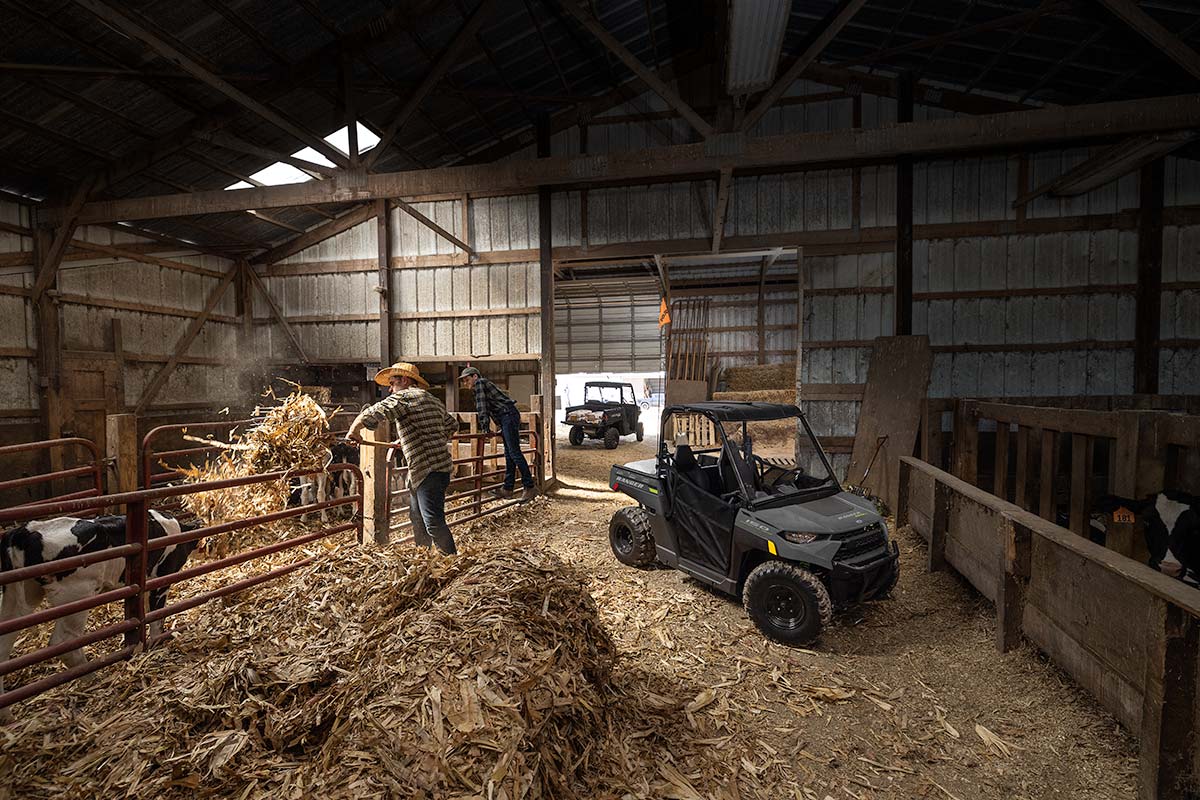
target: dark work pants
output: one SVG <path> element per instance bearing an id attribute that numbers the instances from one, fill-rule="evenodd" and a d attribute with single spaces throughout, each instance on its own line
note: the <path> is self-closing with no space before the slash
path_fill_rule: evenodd
<path id="1" fill-rule="evenodd" d="M 453 554 L 457 552 L 454 540 L 445 519 L 445 497 L 450 478 L 450 473 L 442 471 L 428 473 L 419 486 L 413 488 L 410 494 L 410 507 L 409 512 L 414 534 L 414 542 L 417 546 L 428 547 L 435 543 L 443 553 Z"/>
<path id="2" fill-rule="evenodd" d="M 506 467 L 504 485 L 506 489 L 513 490 L 515 483 L 515 472 L 519 468 L 523 486 L 527 488 L 532 487 L 534 482 L 526 459 L 521 450 L 520 431 L 520 413 L 510 413 L 504 415 L 498 420 L 505 448 Z"/>

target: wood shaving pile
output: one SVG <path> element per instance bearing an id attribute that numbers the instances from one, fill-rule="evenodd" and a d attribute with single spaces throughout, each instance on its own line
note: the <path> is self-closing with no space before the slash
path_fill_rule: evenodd
<path id="1" fill-rule="evenodd" d="M 678 699 L 659 696 L 657 709 L 626 695 L 609 679 L 617 654 L 580 573 L 534 547 L 470 550 L 449 559 L 423 549 L 342 549 L 292 576 L 256 589 L 238 614 L 213 602 L 168 646 L 105 671 L 69 705 L 72 687 L 52 692 L 18 708 L 17 722 L 0 733 L 0 775 L 9 776 L 9 797 L 362 797 L 615 798 L 660 772 L 656 759 L 637 759 L 627 737 L 668 736 L 673 723 L 684 724 Z"/>

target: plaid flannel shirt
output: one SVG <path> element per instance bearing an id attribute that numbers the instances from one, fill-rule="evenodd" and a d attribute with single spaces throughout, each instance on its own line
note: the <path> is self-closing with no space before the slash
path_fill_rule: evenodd
<path id="1" fill-rule="evenodd" d="M 408 486 L 415 489 L 432 471 L 451 472 L 453 467 L 447 439 L 458 431 L 458 420 L 447 413 L 443 404 L 424 389 L 410 388 L 390 395 L 366 409 L 361 415 L 363 426 L 373 431 L 380 421 L 386 419 L 392 427 L 392 439 L 398 439 L 408 470 Z"/>
<path id="2" fill-rule="evenodd" d="M 475 384 L 474 389 L 475 404 L 478 417 L 478 431 L 485 433 L 490 432 L 490 420 L 497 421 L 506 414 L 517 413 L 515 402 L 505 393 L 493 383 L 480 375 Z"/>

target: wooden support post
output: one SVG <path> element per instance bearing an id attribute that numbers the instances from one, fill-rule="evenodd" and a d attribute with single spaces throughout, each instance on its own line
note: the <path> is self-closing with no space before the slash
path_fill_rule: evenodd
<path id="1" fill-rule="evenodd" d="M 1054 489 L 1058 460 L 1057 454 L 1058 448 L 1057 432 L 1050 430 L 1043 430 L 1042 435 L 1040 461 L 1039 516 L 1053 523 L 1055 519 L 1055 494 Z"/>
<path id="2" fill-rule="evenodd" d="M 1031 574 L 1032 534 L 1028 528 L 1007 520 L 1003 533 L 1006 542 L 1003 568 L 996 599 L 997 624 L 996 629 L 996 647 L 1002 654 L 1017 647 L 1020 643 L 1027 585 Z"/>
<path id="3" fill-rule="evenodd" d="M 1019 426 L 1017 432 L 1016 459 L 1016 469 L 1014 479 L 1014 504 L 1026 510 L 1030 509 L 1029 477 L 1031 429 L 1025 426 Z"/>
<path id="4" fill-rule="evenodd" d="M 446 381 L 445 400 L 445 406 L 448 413 L 455 414 L 459 411 L 459 391 L 458 371 L 455 364 L 447 362 L 445 368 Z"/>
<path id="5" fill-rule="evenodd" d="M 128 400 L 126 392 L 126 371 L 127 367 L 123 342 L 123 332 L 120 318 L 114 317 L 111 321 L 111 328 L 115 368 L 115 389 L 117 397 L 117 410 L 124 411 L 128 405 Z"/>
<path id="6" fill-rule="evenodd" d="M 1159 384 L 1159 349 L 1158 342 L 1160 338 L 1163 234 L 1164 159 L 1160 158 L 1142 167 L 1140 174 L 1140 206 L 1138 222 L 1138 273 L 1136 293 L 1134 376 L 1135 394 L 1157 394 Z"/>
<path id="7" fill-rule="evenodd" d="M 1071 439 L 1072 444 L 1071 465 L 1070 506 L 1069 526 L 1071 531 L 1077 535 L 1083 536 L 1087 535 L 1087 486 L 1090 470 L 1088 455 L 1089 447 L 1089 437 L 1083 434 L 1073 433 Z"/>
<path id="8" fill-rule="evenodd" d="M 956 400 L 954 431 L 955 442 L 954 453 L 954 466 L 953 475 L 973 485 L 977 485 L 978 459 L 978 421 L 977 402 L 970 400 Z"/>
<path id="9" fill-rule="evenodd" d="M 360 467 L 363 474 L 363 531 L 361 543 L 387 544 L 390 540 L 390 513 L 388 471 L 389 449 L 365 444 L 360 447 Z M 374 431 L 363 429 L 362 434 L 364 442 L 390 442 L 390 425 L 385 421 L 380 421 Z"/>
<path id="10" fill-rule="evenodd" d="M 897 529 L 909 524 L 909 495 L 912 469 L 905 461 L 899 461 L 899 467 L 897 501 L 895 513 L 895 524 Z"/>
<path id="11" fill-rule="evenodd" d="M 903 156 L 896 161 L 896 235 L 894 315 L 896 335 L 912 335 L 913 255 L 913 161 L 911 157 Z M 911 72 L 904 71 L 897 80 L 898 91 L 897 114 L 899 123 L 911 122 L 913 118 L 913 77 Z"/>
<path id="12" fill-rule="evenodd" d="M 538 189 L 539 211 L 540 297 L 541 309 L 541 367 L 538 393 L 553 407 L 553 399 L 556 395 L 555 378 L 555 318 L 554 313 L 555 297 L 554 268 L 552 256 L 552 195 L 550 187 L 544 186 Z M 542 437 L 545 444 L 548 479 L 556 478 L 556 446 L 552 414 L 544 416 Z M 537 154 L 539 158 L 548 158 L 550 154 L 550 125 L 548 116 L 543 114 L 538 118 L 537 133 Z"/>
<path id="13" fill-rule="evenodd" d="M 546 476 L 545 464 L 546 440 L 542 434 L 545 424 L 546 409 L 543 395 L 535 394 L 530 399 L 531 418 L 530 429 L 536 437 L 534 441 L 539 451 L 532 460 L 531 465 L 535 470 L 535 481 L 539 488 L 544 490 L 548 483 Z"/>
<path id="14" fill-rule="evenodd" d="M 136 491 L 139 487 L 139 443 L 137 427 L 137 417 L 133 414 L 122 413 L 106 415 L 106 454 L 109 460 L 107 472 L 107 492 L 111 494 Z"/>
<path id="15" fill-rule="evenodd" d="M 377 250 L 379 309 L 380 362 L 383 367 L 392 364 L 392 295 L 390 283 L 390 241 L 387 200 L 380 200 L 375 203 L 377 218 Z"/>
<path id="16" fill-rule="evenodd" d="M 993 494 L 1007 501 L 1008 489 L 1009 438 L 1010 438 L 1009 422 L 998 422 L 995 439 Z"/>
<path id="17" fill-rule="evenodd" d="M 1147 631 L 1146 666 L 1139 743 L 1139 800 L 1192 796 L 1185 783 L 1191 772 L 1191 752 L 1197 736 L 1194 710 L 1197 688 L 1197 660 L 1200 647 L 1200 622 L 1185 611 L 1163 599 L 1154 597 Z"/>
<path id="18" fill-rule="evenodd" d="M 945 547 L 948 530 L 949 513 L 952 494 L 951 490 L 943 483 L 935 481 L 933 511 L 930 526 L 930 539 L 927 568 L 929 572 L 942 571 L 945 567 Z"/>

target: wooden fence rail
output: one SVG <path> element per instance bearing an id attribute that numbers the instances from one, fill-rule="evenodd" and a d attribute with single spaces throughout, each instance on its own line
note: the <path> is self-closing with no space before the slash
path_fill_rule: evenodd
<path id="1" fill-rule="evenodd" d="M 915 458 L 902 457 L 897 525 L 909 524 L 929 542 L 929 570 L 952 566 L 996 606 L 996 646 L 1002 653 L 1026 638 L 1090 693 L 1140 740 L 1139 798 L 1191 797 L 1198 789 L 1194 777 L 1200 774 L 1200 747 L 1195 736 L 1199 711 L 1197 658 L 1200 647 L 1200 592 L 1145 566 L 1099 546 L 1024 509 Z"/>

